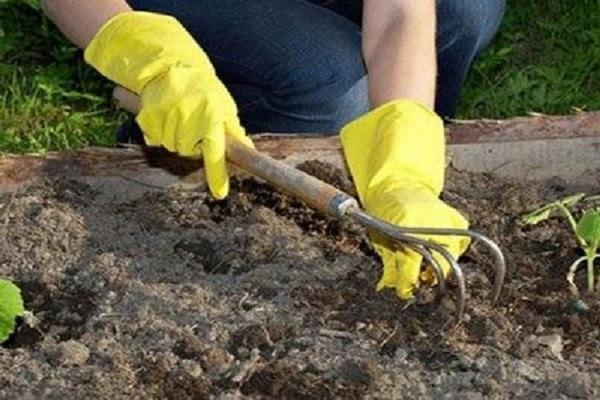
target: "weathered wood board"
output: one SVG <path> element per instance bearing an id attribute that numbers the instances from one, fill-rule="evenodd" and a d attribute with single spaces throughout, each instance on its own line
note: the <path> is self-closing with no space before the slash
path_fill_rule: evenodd
<path id="1" fill-rule="evenodd" d="M 584 181 L 591 175 L 587 172 L 600 168 L 600 111 L 567 116 L 539 116 L 500 120 L 457 121 L 447 126 L 448 154 L 452 165 L 457 169 L 478 172 L 493 172 L 500 175 L 537 180 L 558 176 L 571 180 Z M 125 185 L 128 180 L 144 185 L 163 187 L 174 185 L 202 185 L 201 161 L 185 160 L 161 150 L 138 147 L 114 149 L 91 148 L 71 153 L 51 153 L 40 156 L 32 155 L 20 156 L 8 155 L 0 156 L 0 186 L 5 189 L 40 179 L 62 177 L 102 177 Z M 276 158 L 293 165 L 306 160 L 319 159 L 343 168 L 344 163 L 339 140 L 335 135 L 263 134 L 254 138 L 257 148 Z"/>

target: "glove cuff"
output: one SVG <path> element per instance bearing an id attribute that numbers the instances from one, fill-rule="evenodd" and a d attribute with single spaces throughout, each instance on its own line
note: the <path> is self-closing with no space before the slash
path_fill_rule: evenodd
<path id="1" fill-rule="evenodd" d="M 84 54 L 85 61 L 96 69 L 107 78 L 136 93 L 140 94 L 144 87 L 152 80 L 164 74 L 174 65 L 184 65 L 197 67 L 203 70 L 203 74 L 216 74 L 207 56 L 183 26 L 174 17 L 147 12 L 133 11 L 118 14 L 107 21 L 101 28 L 86 48 Z"/>
<path id="2" fill-rule="evenodd" d="M 387 103 L 375 109 L 345 126 L 341 132 L 341 140 L 345 156 L 360 197 L 363 204 L 369 192 L 388 186 L 393 182 L 410 181 L 426 187 L 437 196 L 442 190 L 444 178 L 445 144 L 443 123 L 440 117 L 427 107 L 412 100 L 402 99 Z"/>

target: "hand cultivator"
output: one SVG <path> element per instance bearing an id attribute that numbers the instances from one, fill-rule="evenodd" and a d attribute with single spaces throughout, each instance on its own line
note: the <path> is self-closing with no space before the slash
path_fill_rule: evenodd
<path id="1" fill-rule="evenodd" d="M 496 243 L 487 237 L 471 230 L 434 228 L 415 228 L 398 226 L 387 223 L 365 212 L 354 197 L 316 178 L 236 141 L 230 140 L 227 144 L 227 157 L 229 161 L 251 174 L 266 181 L 273 186 L 289 194 L 301 199 L 311 207 L 335 218 L 348 218 L 370 230 L 386 237 L 395 243 L 399 249 L 405 248 L 410 249 L 421 255 L 431 266 L 438 280 L 438 299 L 444 295 L 446 289 L 444 274 L 442 268 L 437 260 L 441 258 L 450 265 L 458 286 L 456 314 L 457 323 L 462 320 L 465 308 L 466 286 L 462 268 L 454 257 L 442 246 L 432 241 L 424 239 L 420 236 L 433 236 L 448 235 L 469 237 L 486 245 L 494 257 L 495 265 L 495 276 L 492 291 L 492 302 L 498 301 L 506 271 L 504 256 Z M 137 112 L 139 108 L 137 96 L 118 88 L 114 96 L 120 106 L 132 112 Z"/>
<path id="2" fill-rule="evenodd" d="M 437 254 L 448 262 L 454 274 L 458 286 L 457 301 L 457 322 L 462 319 L 465 307 L 466 287 L 462 268 L 454 257 L 442 246 L 418 236 L 446 235 L 467 236 L 488 246 L 495 260 L 495 275 L 492 293 L 492 301 L 497 301 L 501 292 L 506 270 L 504 257 L 497 244 L 487 237 L 471 230 L 430 228 L 418 228 L 402 227 L 390 224 L 370 215 L 361 209 L 356 199 L 342 191 L 314 177 L 237 142 L 231 141 L 227 145 L 227 154 L 229 161 L 255 176 L 263 179 L 279 189 L 301 199 L 311 207 L 336 218 L 349 218 L 370 230 L 382 234 L 397 244 L 399 248 L 405 247 L 417 252 L 432 266 L 438 281 L 438 298 L 445 293 L 444 275 L 441 267 L 433 255 Z"/>

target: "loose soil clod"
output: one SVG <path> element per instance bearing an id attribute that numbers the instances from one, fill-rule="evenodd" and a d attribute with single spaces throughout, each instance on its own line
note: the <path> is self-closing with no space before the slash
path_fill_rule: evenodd
<path id="1" fill-rule="evenodd" d="M 423 297 L 409 307 L 390 293 L 373 291 L 379 275 L 379 264 L 361 229 L 353 224 L 329 219 L 251 179 L 232 181 L 232 193 L 226 201 L 215 201 L 198 192 L 150 191 L 137 200 L 114 199 L 82 181 L 50 181 L 0 196 L 6 222 L 0 221 L 0 275 L 12 278 L 21 286 L 28 309 L 41 321 L 35 329 L 22 324 L 12 339 L 0 349 L 0 397 L 113 398 L 132 396 L 162 398 L 209 398 L 236 394 L 253 398 L 376 398 L 407 397 L 516 398 L 595 397 L 600 391 L 595 375 L 600 365 L 597 349 L 600 341 L 600 305 L 597 296 L 586 294 L 587 313 L 574 313 L 569 305 L 569 290 L 564 277 L 569 264 L 578 255 L 568 227 L 557 219 L 532 227 L 521 226 L 516 217 L 521 213 L 571 190 L 566 183 L 520 184 L 493 176 L 450 171 L 444 199 L 468 215 L 474 227 L 500 243 L 510 263 L 508 281 L 498 308 L 489 305 L 489 259 L 474 246 L 463 258 L 468 286 L 467 320 L 457 328 L 452 326 L 452 300 L 437 306 Z M 352 183 L 328 164 L 309 162 L 300 167 L 350 192 Z M 592 193 L 595 188 L 577 188 Z"/>

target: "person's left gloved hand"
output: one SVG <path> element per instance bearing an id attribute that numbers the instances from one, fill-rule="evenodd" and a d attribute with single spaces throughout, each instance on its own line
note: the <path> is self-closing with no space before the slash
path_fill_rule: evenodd
<path id="1" fill-rule="evenodd" d="M 208 187 L 215 198 L 221 199 L 227 196 L 229 189 L 226 160 L 226 140 L 236 140 L 248 146 L 253 146 L 238 118 L 238 110 L 233 98 L 219 78 L 208 56 L 196 41 L 176 19 L 170 16 L 140 11 L 132 11 L 118 14 L 107 21 L 96 34 L 84 52 L 85 60 L 105 76 L 141 97 L 141 109 L 136 119 L 149 146 L 161 146 L 184 157 L 203 157 Z"/>
<path id="2" fill-rule="evenodd" d="M 344 152 L 362 204 L 368 212 L 392 224 L 409 227 L 468 228 L 468 222 L 460 213 L 439 199 L 444 179 L 444 133 L 442 121 L 434 112 L 415 102 L 407 100 L 398 100 L 381 106 L 344 127 L 341 136 Z M 395 250 L 386 239 L 376 234 L 371 234 L 372 243 L 383 261 L 384 271 L 376 289 L 394 288 L 398 296 L 404 299 L 412 297 L 422 277 L 432 278 L 430 274 L 421 274 L 421 256 L 411 250 Z M 469 244 L 469 238 L 452 236 L 433 236 L 425 238 L 446 246 L 448 251 L 456 258 L 463 253 Z M 447 275 L 449 264 L 433 253 Z"/>

